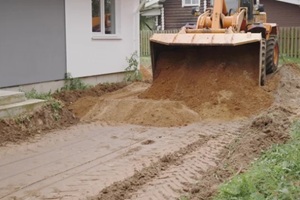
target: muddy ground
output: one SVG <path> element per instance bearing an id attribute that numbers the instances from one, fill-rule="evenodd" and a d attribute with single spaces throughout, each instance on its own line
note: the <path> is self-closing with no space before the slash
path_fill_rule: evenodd
<path id="1" fill-rule="evenodd" d="M 178 64 L 181 54 L 171 60 L 162 60 L 164 68 L 160 69 L 160 74 L 152 85 L 150 78 L 151 74 L 148 68 L 141 68 L 145 81 L 133 83 L 129 85 L 121 84 L 100 85 L 84 91 L 68 91 L 52 95 L 63 102 L 64 106 L 59 111 L 55 110 L 49 105 L 37 112 L 16 120 L 0 120 L 0 144 L 4 145 L 12 142 L 20 142 L 31 138 L 36 135 L 43 135 L 54 129 L 61 129 L 75 124 L 95 122 L 108 126 L 115 126 L 121 124 L 132 124 L 149 127 L 160 127 L 179 128 L 205 122 L 219 124 L 220 127 L 228 127 L 215 136 L 200 136 L 199 139 L 174 152 L 166 154 L 149 166 L 137 171 L 134 175 L 108 186 L 100 191 L 98 196 L 88 197 L 92 199 L 151 199 L 146 192 L 158 184 L 167 184 L 171 174 L 175 175 L 172 170 L 185 171 L 187 177 L 195 177 L 196 181 L 190 181 L 186 183 L 177 180 L 178 184 L 184 185 L 171 192 L 163 191 L 162 198 L 167 199 L 174 199 L 167 196 L 176 190 L 177 198 L 181 195 L 188 196 L 192 199 L 208 199 L 213 196 L 219 184 L 227 180 L 232 176 L 244 172 L 255 158 L 259 156 L 261 152 L 275 143 L 284 143 L 289 139 L 288 132 L 292 122 L 299 117 L 300 93 L 300 71 L 297 65 L 283 65 L 277 73 L 268 76 L 267 85 L 263 87 L 258 87 L 256 80 L 252 79 L 253 73 L 242 68 L 229 68 L 223 65 L 217 66 L 213 69 L 204 67 L 200 70 L 183 66 L 173 69 L 169 67 L 173 64 Z M 209 168 L 193 171 L 184 167 L 186 163 L 195 158 L 202 153 L 209 155 L 214 162 Z M 219 151 L 215 152 L 213 147 L 208 150 L 201 149 L 207 145 L 214 142 L 221 145 Z M 218 129 L 218 124 L 214 127 L 208 128 L 208 132 Z M 154 141 L 148 140 L 142 145 L 152 145 Z M 239 124 L 238 129 L 230 128 L 232 124 Z M 239 83 L 232 81 L 232 77 Z M 164 183 L 158 182 L 162 180 L 166 181 Z"/>

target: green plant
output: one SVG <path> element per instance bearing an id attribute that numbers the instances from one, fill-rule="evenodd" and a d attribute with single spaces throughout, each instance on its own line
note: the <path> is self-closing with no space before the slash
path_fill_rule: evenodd
<path id="1" fill-rule="evenodd" d="M 26 98 L 31 99 L 39 99 L 48 100 L 52 98 L 51 95 L 51 91 L 50 91 L 47 93 L 39 93 L 34 89 L 30 90 L 32 91 L 26 92 L 25 93 Z"/>
<path id="2" fill-rule="evenodd" d="M 300 58 L 294 58 L 288 57 L 284 55 L 281 55 L 280 58 L 279 62 L 281 63 L 279 64 L 296 64 L 300 65 Z"/>
<path id="3" fill-rule="evenodd" d="M 58 100 L 54 100 L 50 102 L 51 107 L 54 112 L 59 111 L 62 109 L 62 105 L 61 102 L 57 101 Z"/>
<path id="4" fill-rule="evenodd" d="M 61 102 L 55 99 L 51 96 L 51 91 L 50 91 L 47 93 L 39 93 L 34 89 L 33 89 L 30 91 L 25 93 L 26 98 L 33 99 L 41 99 L 46 100 L 48 105 L 50 105 L 51 108 L 53 112 L 53 116 L 56 121 L 60 119 L 60 117 L 59 113 L 61 110 L 63 106 Z M 24 117 L 17 119 L 17 123 L 22 123 L 26 120 L 31 120 L 27 117 L 29 116 L 24 116 Z"/>
<path id="5" fill-rule="evenodd" d="M 128 67 L 125 68 L 125 73 L 126 71 L 125 77 L 125 81 L 138 81 L 142 80 L 142 75 L 139 70 L 138 67 L 139 62 L 138 61 L 138 57 L 137 52 L 134 52 L 129 58 L 127 57 L 126 59 L 128 63 Z"/>
<path id="6" fill-rule="evenodd" d="M 235 177 L 233 179 L 221 186 L 219 193 L 215 199 L 219 200 L 236 199 L 244 200 L 287 199 L 287 200 L 300 199 L 300 133 L 300 122 L 295 122 L 291 134 L 292 139 L 288 143 L 281 145 L 276 145 L 268 151 L 266 151 L 260 159 L 256 162 L 253 165 L 246 173 Z"/>
<path id="7" fill-rule="evenodd" d="M 189 200 L 189 198 L 185 196 L 181 196 L 180 198 L 179 196 L 179 200 Z"/>
<path id="8" fill-rule="evenodd" d="M 70 73 L 67 73 L 65 79 L 64 86 L 60 89 L 63 90 L 84 90 L 90 88 L 91 86 L 82 82 L 82 80 L 78 78 L 73 78 Z"/>

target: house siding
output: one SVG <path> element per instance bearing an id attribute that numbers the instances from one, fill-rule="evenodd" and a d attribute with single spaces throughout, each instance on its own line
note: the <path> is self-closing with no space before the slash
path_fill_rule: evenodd
<path id="1" fill-rule="evenodd" d="M 182 0 L 166 0 L 164 4 L 165 16 L 165 28 L 166 30 L 171 29 L 176 29 L 180 28 L 186 24 L 187 23 L 194 23 L 197 21 L 197 17 L 192 15 L 192 7 L 182 7 Z"/>
<path id="2" fill-rule="evenodd" d="M 279 27 L 300 27 L 300 7 L 296 5 L 291 4 L 272 0 L 260 0 L 261 4 L 264 4 L 265 10 L 267 14 L 267 21 L 271 23 L 277 23 Z"/>
<path id="3" fill-rule="evenodd" d="M 268 22 L 273 23 L 277 23 L 281 27 L 300 26 L 300 22 L 299 18 L 300 12 L 300 7 L 296 5 L 291 4 L 277 1 L 273 0 L 261 0 L 259 3 L 264 4 Z M 166 0 L 164 4 L 165 14 L 165 29 L 178 29 L 185 25 L 187 22 L 196 23 L 197 17 L 191 16 L 192 7 L 182 7 L 182 0 Z M 201 0 L 200 3 L 201 12 L 203 12 L 203 7 L 204 0 Z M 210 0 L 207 0 L 207 7 L 211 6 L 210 5 Z"/>
<path id="4" fill-rule="evenodd" d="M 8 0 L 10 1 L 1 0 L 0 5 L 0 88 L 3 87 L 20 85 L 41 82 L 63 79 L 65 74 L 66 66 L 65 37 L 64 0 Z"/>
<path id="5" fill-rule="evenodd" d="M 66 0 L 66 30 L 67 66 L 67 71 L 74 77 L 82 77 L 100 75 L 124 72 L 126 67 L 128 67 L 128 63 L 125 59 L 130 57 L 135 52 L 139 52 L 139 0 L 116 0 L 116 30 L 117 34 L 115 35 L 99 36 L 102 38 L 97 38 L 97 34 L 92 32 L 92 15 L 91 1 L 85 0 Z"/>

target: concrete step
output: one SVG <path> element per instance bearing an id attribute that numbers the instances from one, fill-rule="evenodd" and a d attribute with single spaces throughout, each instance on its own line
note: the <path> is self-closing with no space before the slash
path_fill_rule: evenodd
<path id="1" fill-rule="evenodd" d="M 6 105 L 1 105 L 0 108 L 0 118 L 9 118 L 14 117 L 26 112 L 31 112 L 41 107 L 45 101 L 44 100 L 30 99 L 24 101 Z"/>
<path id="2" fill-rule="evenodd" d="M 0 90 L 0 106 L 11 104 L 12 104 L 24 101 L 26 100 L 25 94 L 24 92 L 20 92 L 10 91 Z"/>

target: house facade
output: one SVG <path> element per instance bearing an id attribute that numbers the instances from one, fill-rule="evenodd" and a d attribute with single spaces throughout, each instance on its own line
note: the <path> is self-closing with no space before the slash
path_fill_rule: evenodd
<path id="1" fill-rule="evenodd" d="M 184 26 L 188 23 L 196 23 L 197 19 L 197 17 L 192 15 L 192 9 L 195 7 L 199 7 L 200 5 L 200 12 L 203 13 L 204 9 L 205 11 L 207 7 L 210 7 L 210 0 L 166 0 L 164 4 L 164 14 L 165 30 L 174 29 L 178 29 Z"/>
<path id="2" fill-rule="evenodd" d="M 141 21 L 142 22 L 141 27 L 142 29 L 151 30 L 164 30 L 164 10 L 163 3 L 167 0 L 143 0 L 140 7 Z"/>
<path id="3" fill-rule="evenodd" d="M 261 4 L 264 4 L 265 11 L 267 14 L 267 20 L 270 22 L 277 23 L 279 27 L 300 27 L 300 16 L 299 18 L 300 12 L 300 1 L 295 0 L 285 1 L 264 0 L 260 0 Z"/>
<path id="4" fill-rule="evenodd" d="M 86 78 L 94 83 L 115 81 L 120 78 L 128 64 L 126 58 L 131 56 L 135 52 L 139 52 L 139 0 L 50 0 L 0 0 L 0 88 L 3 88 L 28 85 L 57 84 L 61 84 L 67 73 L 74 77 Z"/>

